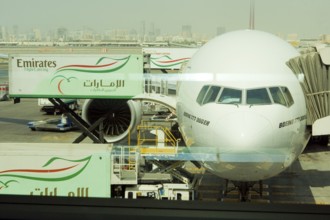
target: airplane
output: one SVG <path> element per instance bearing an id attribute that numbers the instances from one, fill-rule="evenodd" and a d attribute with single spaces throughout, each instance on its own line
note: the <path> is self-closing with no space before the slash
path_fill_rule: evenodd
<path id="1" fill-rule="evenodd" d="M 179 129 L 186 145 L 192 153 L 213 153 L 217 160 L 210 160 L 198 158 L 200 164 L 212 173 L 228 181 L 232 181 L 239 190 L 242 202 L 247 199 L 249 189 L 256 183 L 262 184 L 261 181 L 277 175 L 282 172 L 292 164 L 303 151 L 307 143 L 308 138 L 306 134 L 306 109 L 305 98 L 300 83 L 302 79 L 293 73 L 285 63 L 290 59 L 300 55 L 296 49 L 282 39 L 266 32 L 248 29 L 230 32 L 221 35 L 208 42 L 195 53 L 184 68 L 178 83 L 177 95 L 175 99 L 159 96 L 148 96 L 148 100 L 153 100 L 174 109 L 177 117 Z M 92 116 L 94 121 L 102 115 L 107 114 L 106 124 L 104 129 L 108 131 L 107 137 L 109 142 L 117 142 L 127 136 L 129 128 L 135 127 L 141 119 L 141 108 L 136 100 L 142 100 L 143 94 L 130 100 L 88 100 L 83 107 L 83 118 L 88 121 Z"/>
<path id="2" fill-rule="evenodd" d="M 6 54 L 0 54 L 0 58 L 7 59 L 8 59 L 8 55 Z"/>
<path id="3" fill-rule="evenodd" d="M 306 133 L 306 109 L 305 98 L 298 78 L 286 64 L 289 59 L 300 55 L 293 47 L 286 42 L 268 33 L 252 30 L 243 30 L 225 34 L 209 42 L 195 54 L 186 68 L 186 72 L 192 74 L 209 73 L 211 80 L 190 82 L 184 81 L 180 85 L 176 110 L 181 133 L 187 143 L 191 143 L 190 147 L 197 146 L 203 146 L 216 149 L 218 161 L 202 161 L 203 166 L 211 172 L 225 179 L 233 181 L 238 187 L 243 197 L 251 183 L 269 178 L 279 174 L 291 165 L 303 151 L 306 146 L 308 137 Z"/>

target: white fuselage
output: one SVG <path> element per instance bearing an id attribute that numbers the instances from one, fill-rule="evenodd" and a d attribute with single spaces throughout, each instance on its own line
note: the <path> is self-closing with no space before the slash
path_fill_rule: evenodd
<path id="1" fill-rule="evenodd" d="M 177 113 L 180 130 L 192 153 L 196 153 L 196 160 L 201 161 L 202 165 L 211 172 L 223 178 L 236 181 L 256 181 L 266 179 L 278 174 L 291 165 L 303 150 L 305 146 L 306 111 L 304 94 L 296 77 L 285 63 L 288 59 L 298 56 L 297 52 L 283 41 L 267 33 L 247 30 L 228 33 L 213 40 L 200 49 L 193 57 L 187 66 L 185 74 L 189 74 L 190 80 L 182 81 L 178 90 Z M 210 153 L 214 157 L 209 157 Z"/>

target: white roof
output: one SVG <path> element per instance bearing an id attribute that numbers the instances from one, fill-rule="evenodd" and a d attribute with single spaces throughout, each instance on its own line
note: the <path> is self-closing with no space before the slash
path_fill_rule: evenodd
<path id="1" fill-rule="evenodd" d="M 323 48 L 318 50 L 319 53 L 322 61 L 325 65 L 330 65 L 330 47 L 325 47 Z"/>

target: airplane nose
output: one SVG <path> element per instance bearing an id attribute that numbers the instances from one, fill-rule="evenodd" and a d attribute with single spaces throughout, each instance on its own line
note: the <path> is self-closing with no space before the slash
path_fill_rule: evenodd
<path id="1" fill-rule="evenodd" d="M 223 117 L 218 120 L 217 127 L 215 130 L 215 138 L 220 139 L 221 146 L 218 147 L 224 152 L 228 151 L 247 152 L 256 151 L 260 148 L 271 146 L 273 141 L 273 133 L 272 135 L 273 128 L 271 123 L 268 119 L 257 113 L 253 112 L 242 112 L 238 113 L 232 113 Z"/>

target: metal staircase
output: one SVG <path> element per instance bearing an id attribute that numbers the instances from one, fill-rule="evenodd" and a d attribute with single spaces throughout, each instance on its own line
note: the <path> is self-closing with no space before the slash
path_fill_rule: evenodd
<path id="1" fill-rule="evenodd" d="M 137 127 L 138 134 L 137 135 L 137 144 L 141 156 L 149 156 L 151 155 L 157 157 L 157 156 L 170 155 L 176 154 L 178 151 L 178 144 L 180 140 L 175 137 L 170 130 L 170 129 L 164 126 L 155 126 L 141 125 Z M 190 184 L 193 178 L 192 174 L 182 168 L 186 161 L 156 160 L 153 159 L 148 161 L 156 166 L 150 173 L 168 173 L 172 175 L 175 179 L 183 183 Z"/>

